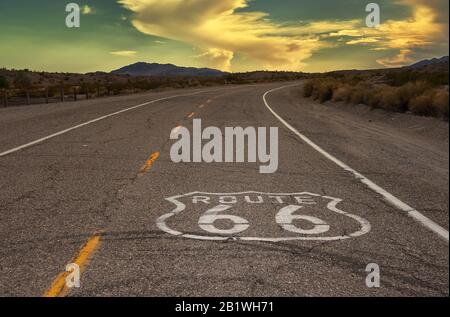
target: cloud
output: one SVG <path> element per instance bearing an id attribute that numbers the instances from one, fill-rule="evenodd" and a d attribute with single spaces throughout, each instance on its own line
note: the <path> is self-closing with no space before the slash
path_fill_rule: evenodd
<path id="1" fill-rule="evenodd" d="M 233 58 L 238 54 L 255 61 L 267 69 L 299 70 L 305 65 L 304 61 L 313 55 L 317 50 L 331 46 L 329 42 L 322 40 L 320 33 L 333 32 L 343 28 L 349 28 L 355 25 L 356 21 L 320 21 L 312 23 L 282 24 L 271 21 L 265 12 L 243 12 L 238 10 L 247 7 L 249 0 L 229 0 L 225 1 L 209 0 L 118 0 L 124 7 L 135 13 L 132 23 L 136 29 L 143 33 L 188 43 L 204 52 L 199 57 L 207 61 L 209 65 L 217 67 L 223 70 L 231 70 Z"/>
<path id="2" fill-rule="evenodd" d="M 346 29 L 330 34 L 329 37 L 352 37 L 355 38 L 346 42 L 347 45 L 372 45 L 372 50 L 376 51 L 391 50 L 397 50 L 398 54 L 392 57 L 377 60 L 378 63 L 386 67 L 397 67 L 407 65 L 414 61 L 412 57 L 418 49 L 433 48 L 444 45 L 448 46 L 448 17 L 445 19 L 440 8 L 446 1 L 438 0 L 397 0 L 397 3 L 410 6 L 412 10 L 412 16 L 404 20 L 389 20 L 384 22 L 377 28 L 372 28 L 362 27 L 358 29 Z"/>
<path id="3" fill-rule="evenodd" d="M 133 57 L 138 53 L 135 51 L 113 51 L 111 52 L 110 53 L 110 54 L 123 57 Z"/>
<path id="4" fill-rule="evenodd" d="M 266 12 L 240 10 L 248 7 L 249 0 L 117 0 L 120 4 L 133 13 L 132 20 L 133 26 L 142 33 L 188 43 L 202 52 L 196 57 L 209 66 L 226 70 L 233 70 L 233 61 L 243 58 L 267 70 L 300 70 L 306 66 L 307 60 L 320 50 L 331 47 L 339 47 L 343 45 L 352 45 L 367 46 L 371 52 L 394 51 L 396 55 L 376 61 L 382 65 L 389 67 L 410 62 L 418 51 L 428 48 L 434 52 L 436 47 L 448 47 L 448 2 L 444 0 L 392 0 L 411 9 L 412 15 L 406 19 L 385 21 L 377 28 L 367 28 L 364 23 L 364 16 L 356 20 L 321 21 L 286 23 L 274 22 Z"/>
<path id="5" fill-rule="evenodd" d="M 330 32 L 329 36 L 334 37 L 348 36 L 349 37 L 361 37 L 365 35 L 361 30 L 357 29 L 344 29 L 337 32 L 331 33 Z"/>
<path id="6" fill-rule="evenodd" d="M 405 50 L 401 50 L 399 54 L 395 56 L 390 58 L 380 59 L 377 60 L 378 63 L 386 67 L 401 67 L 405 65 L 412 64 L 414 60 L 409 56 L 413 53 L 412 51 L 408 49 L 403 49 Z"/>
<path id="7" fill-rule="evenodd" d="M 81 13 L 85 15 L 95 14 L 93 13 L 95 13 L 95 9 L 87 5 L 84 5 L 81 9 Z"/>
<path id="8" fill-rule="evenodd" d="M 325 35 L 331 32 L 346 29 L 351 29 L 360 26 L 361 22 L 358 18 L 353 20 L 333 21 L 323 20 L 325 21 L 315 21 L 307 23 L 302 23 L 298 25 L 294 25 L 292 28 L 292 34 L 321 34 Z"/>
<path id="9" fill-rule="evenodd" d="M 226 71 L 230 71 L 231 69 L 231 62 L 234 56 L 234 53 L 230 51 L 223 50 L 217 49 L 209 49 L 208 51 L 195 57 L 201 59 L 205 62 L 208 67 L 220 69 Z"/>
<path id="10" fill-rule="evenodd" d="M 345 43 L 349 45 L 364 44 L 370 44 L 379 42 L 380 40 L 377 38 L 371 37 L 373 38 L 362 38 L 354 40 L 352 40 Z"/>

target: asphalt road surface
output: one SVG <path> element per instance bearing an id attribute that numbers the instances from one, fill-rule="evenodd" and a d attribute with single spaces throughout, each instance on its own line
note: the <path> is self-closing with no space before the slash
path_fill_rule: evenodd
<path id="1" fill-rule="evenodd" d="M 71 103 L 0 109 L 0 295 L 9 296 L 449 296 L 448 200 L 449 160 L 448 140 L 438 140 L 414 133 L 395 122 L 376 121 L 352 112 L 302 99 L 299 83 L 275 83 L 170 91 L 100 99 Z M 170 158 L 170 131 L 179 126 L 190 128 L 195 118 L 200 118 L 204 127 L 279 127 L 279 168 L 275 174 L 259 174 L 259 163 L 173 163 Z M 68 263 L 77 263 L 81 270 L 80 288 L 65 287 Z M 380 288 L 368 288 L 366 267 L 372 263 L 379 265 Z M 290 85 L 266 94 L 269 90 Z"/>

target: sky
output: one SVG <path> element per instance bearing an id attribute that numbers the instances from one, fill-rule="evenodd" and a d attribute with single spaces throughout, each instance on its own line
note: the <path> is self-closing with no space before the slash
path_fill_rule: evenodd
<path id="1" fill-rule="evenodd" d="M 110 71 L 135 62 L 171 63 L 182 66 L 206 67 L 235 72 L 259 70 L 279 70 L 317 72 L 345 69 L 367 69 L 404 66 L 423 59 L 448 55 L 449 47 L 449 0 L 443 0 L 193 0 L 0 0 L 0 68 L 82 73 L 96 71 Z M 81 9 L 81 28 L 68 28 L 65 24 L 67 14 L 65 10 L 67 3 L 77 3 Z M 376 2 L 380 7 L 381 24 L 376 28 L 366 26 L 366 4 Z"/>

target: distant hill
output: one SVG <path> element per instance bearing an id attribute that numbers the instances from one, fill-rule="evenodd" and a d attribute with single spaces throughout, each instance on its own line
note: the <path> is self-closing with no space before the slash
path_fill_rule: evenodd
<path id="1" fill-rule="evenodd" d="M 400 67 L 394 68 L 381 68 L 377 69 L 357 70 L 359 69 L 340 70 L 332 71 L 324 73 L 313 73 L 309 75 L 316 76 L 321 76 L 324 74 L 334 76 L 342 76 L 349 75 L 347 76 L 370 75 L 377 75 L 382 77 L 399 74 L 408 74 L 412 72 L 424 74 L 434 74 L 439 73 L 444 76 L 448 77 L 449 59 L 448 55 L 440 58 L 434 58 L 427 60 L 423 60 L 411 65 L 407 66 Z M 421 80 L 418 77 L 417 80 Z"/>
<path id="2" fill-rule="evenodd" d="M 228 74 L 218 70 L 206 68 L 182 67 L 171 64 L 167 64 L 149 63 L 140 62 L 138 63 L 132 64 L 113 71 L 110 73 L 116 75 L 147 76 L 163 76 L 172 77 L 179 76 L 202 77 L 221 77 Z"/>
<path id="3" fill-rule="evenodd" d="M 449 56 L 445 56 L 441 58 L 435 58 L 418 62 L 412 65 L 408 66 L 408 68 L 417 69 L 430 66 L 443 66 L 447 65 L 448 68 L 449 58 Z"/>

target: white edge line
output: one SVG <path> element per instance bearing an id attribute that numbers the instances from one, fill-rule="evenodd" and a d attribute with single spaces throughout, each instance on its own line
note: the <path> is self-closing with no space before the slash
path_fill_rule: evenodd
<path id="1" fill-rule="evenodd" d="M 297 84 L 279 87 L 268 91 L 263 96 L 263 101 L 270 112 L 282 123 L 290 130 L 311 147 L 336 164 L 346 171 L 351 173 L 358 180 L 375 192 L 379 194 L 390 204 L 396 208 L 407 213 L 410 217 L 438 235 L 449 243 L 449 231 L 422 214 L 382 188 L 360 173 L 344 163 L 323 149 L 288 123 L 271 108 L 267 101 L 266 97 L 271 93 L 278 90 L 299 85 Z"/>
<path id="2" fill-rule="evenodd" d="M 41 143 L 48 140 L 67 133 L 80 128 L 117 115 L 146 106 L 147 105 L 155 103 L 166 100 L 174 99 L 174 98 L 191 96 L 199 94 L 206 92 L 207 91 L 198 91 L 198 92 L 187 94 L 178 95 L 166 97 L 154 100 L 125 109 L 112 113 L 105 115 L 72 127 L 55 133 L 28 143 L 6 151 L 1 153 L 0 152 L 0 157 L 6 156 L 24 149 Z"/>

